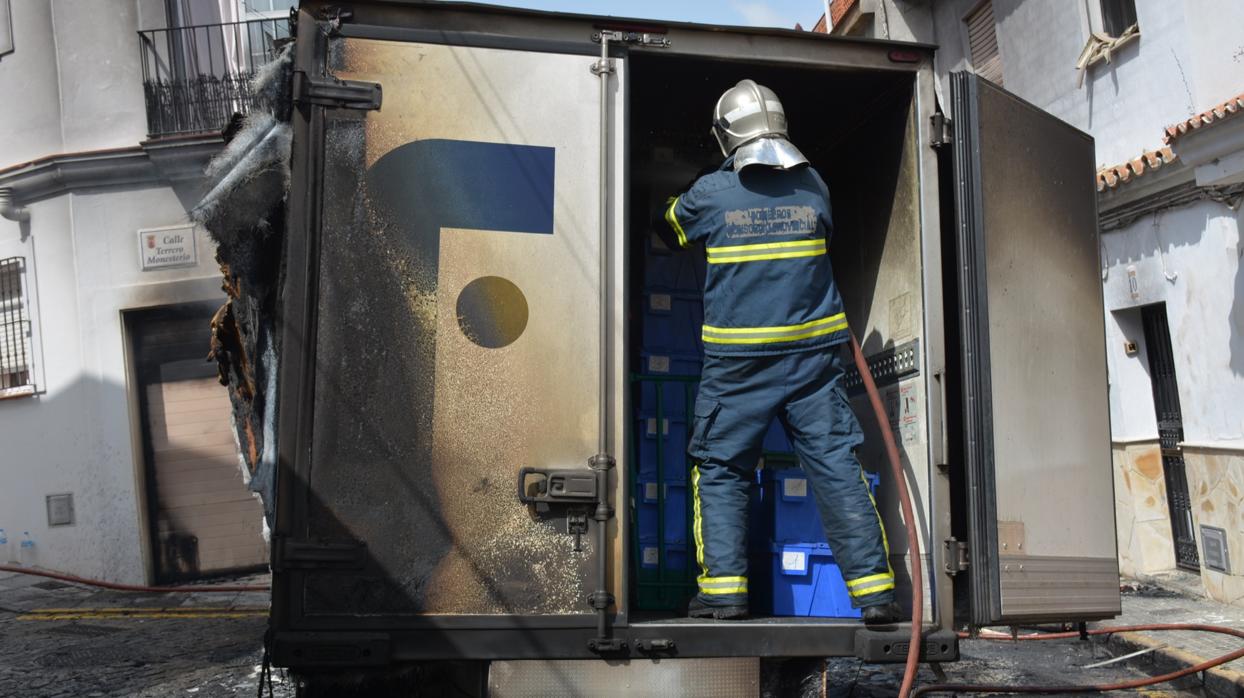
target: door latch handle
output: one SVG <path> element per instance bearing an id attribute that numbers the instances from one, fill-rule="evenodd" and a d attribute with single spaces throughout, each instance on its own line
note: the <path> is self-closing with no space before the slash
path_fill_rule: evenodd
<path id="1" fill-rule="evenodd" d="M 596 504 L 599 500 L 596 473 L 590 470 L 574 469 L 548 469 L 528 467 L 521 467 L 518 476 L 518 500 L 524 504 Z M 535 491 L 529 494 L 528 488 L 534 481 Z"/>

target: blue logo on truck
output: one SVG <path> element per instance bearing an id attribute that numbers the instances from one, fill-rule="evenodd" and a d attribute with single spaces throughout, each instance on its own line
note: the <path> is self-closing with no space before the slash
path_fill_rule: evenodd
<path id="1" fill-rule="evenodd" d="M 382 156 L 369 170 L 367 183 L 372 199 L 382 207 L 389 224 L 403 230 L 399 237 L 412 246 L 416 278 L 434 287 L 438 272 L 441 229 L 451 228 L 520 233 L 553 234 L 555 148 L 547 147 L 437 139 L 410 142 Z M 464 289 L 457 303 L 459 326 L 469 339 L 481 347 L 498 348 L 515 342 L 527 325 L 527 303 L 519 287 L 508 280 L 490 276 L 475 280 Z"/>
<path id="2" fill-rule="evenodd" d="M 415 237 L 438 241 L 440 228 L 451 228 L 549 234 L 553 233 L 554 177 L 555 149 L 548 147 L 437 139 L 412 142 L 397 148 L 380 158 L 369 171 L 369 190 L 382 200 L 398 220 L 412 226 L 411 232 Z"/>

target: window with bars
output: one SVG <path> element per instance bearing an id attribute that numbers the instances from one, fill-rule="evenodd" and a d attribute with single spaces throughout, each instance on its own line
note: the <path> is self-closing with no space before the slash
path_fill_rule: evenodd
<path id="1" fill-rule="evenodd" d="M 1101 0 L 1102 26 L 1105 33 L 1112 37 L 1120 37 L 1133 25 L 1137 25 L 1137 16 L 1135 4 L 1135 0 Z"/>
<path id="2" fill-rule="evenodd" d="M 31 328 L 26 291 L 27 286 L 25 258 L 21 257 L 0 258 L 0 398 L 28 395 L 35 393 L 34 378 L 31 363 L 32 351 Z"/>
<path id="3" fill-rule="evenodd" d="M 973 70 L 979 75 L 999 85 L 1003 85 L 1003 74 L 994 14 L 991 0 L 986 0 L 964 18 L 967 31 L 970 57 Z"/>

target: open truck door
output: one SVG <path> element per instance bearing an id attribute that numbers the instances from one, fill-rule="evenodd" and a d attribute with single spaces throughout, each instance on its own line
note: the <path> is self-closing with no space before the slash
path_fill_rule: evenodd
<path id="1" fill-rule="evenodd" d="M 621 80 L 614 77 L 602 108 L 597 44 L 534 42 L 508 48 L 453 41 L 437 31 L 368 29 L 314 21 L 304 13 L 298 32 L 291 230 L 284 303 L 279 501 L 273 542 L 275 651 L 279 661 L 320 667 L 388 664 L 393 633 L 418 637 L 419 658 L 564 654 L 554 638 L 572 628 L 576 649 L 600 620 L 594 597 L 617 584 L 603 576 L 617 527 L 593 519 L 595 501 L 612 497 L 590 467 L 608 404 L 601 396 L 602 374 L 621 370 L 602 361 L 600 270 L 601 109 L 620 109 Z M 517 486 L 531 506 L 516 501 L 515 475 L 525 466 L 535 468 Z M 514 642 L 540 630 L 547 642 Z"/>
<path id="2" fill-rule="evenodd" d="M 969 537 L 968 546 L 972 624 L 981 625 L 1095 619 L 1120 614 L 1102 295 L 1095 190 L 1093 138 L 972 73 L 951 75 L 964 435 Z"/>

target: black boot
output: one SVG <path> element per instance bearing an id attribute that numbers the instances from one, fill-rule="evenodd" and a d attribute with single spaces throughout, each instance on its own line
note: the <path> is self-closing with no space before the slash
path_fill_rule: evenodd
<path id="1" fill-rule="evenodd" d="M 862 608 L 862 616 L 863 622 L 867 625 L 885 625 L 898 623 L 902 618 L 902 612 L 899 606 L 894 602 L 886 603 Z"/>
<path id="2" fill-rule="evenodd" d="M 746 605 L 711 606 L 703 603 L 698 596 L 690 601 L 688 607 L 688 618 L 710 618 L 718 620 L 738 620 L 745 619 L 748 615 L 748 609 Z"/>

